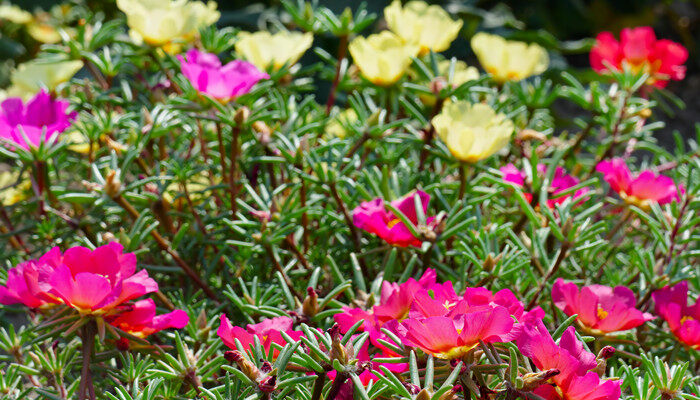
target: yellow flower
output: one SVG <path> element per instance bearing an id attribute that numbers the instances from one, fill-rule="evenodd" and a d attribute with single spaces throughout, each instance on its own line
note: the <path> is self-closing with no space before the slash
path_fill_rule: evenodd
<path id="1" fill-rule="evenodd" d="M 42 43 L 53 44 L 61 42 L 62 38 L 57 29 L 51 25 L 43 22 L 34 21 L 27 25 L 27 30 L 30 35 L 34 39 Z"/>
<path id="2" fill-rule="evenodd" d="M 29 97 L 35 94 L 42 88 L 46 88 L 51 91 L 55 90 L 57 86 L 71 79 L 75 74 L 79 70 L 83 67 L 83 62 L 79 60 L 57 61 L 35 59 L 19 65 L 11 75 L 11 85 L 7 92 L 7 96 Z"/>
<path id="3" fill-rule="evenodd" d="M 24 176 L 20 177 L 19 171 L 5 171 L 0 173 L 0 203 L 6 206 L 10 206 L 28 197 L 28 192 L 31 187 L 31 181 Z"/>
<path id="4" fill-rule="evenodd" d="M 528 44 L 516 41 L 508 41 L 499 36 L 480 32 L 473 36 L 471 43 L 472 48 L 484 69 L 498 82 L 513 81 L 518 81 L 534 75 L 538 75 L 546 70 L 549 64 L 549 59 L 546 50 L 537 44 Z"/>
<path id="5" fill-rule="evenodd" d="M 461 161 L 473 163 L 491 156 L 509 143 L 514 127 L 513 123 L 502 114 L 496 112 L 486 104 L 478 103 L 473 105 L 465 100 L 446 104 L 443 108 L 442 112 L 432 119 L 432 123 L 439 137 L 443 140 L 453 156 Z"/>
<path id="6" fill-rule="evenodd" d="M 33 18 L 32 14 L 15 5 L 5 3 L 0 5 L 0 19 L 9 21 L 13 23 L 22 25 L 31 22 Z"/>
<path id="7" fill-rule="evenodd" d="M 143 41 L 152 46 L 162 47 L 169 52 L 178 52 L 181 43 L 191 41 L 201 28 L 215 23 L 220 18 L 220 14 L 217 10 L 217 3 L 210 1 L 206 4 L 199 1 L 177 0 L 117 0 L 117 7 L 126 14 L 128 25 L 130 29 L 130 35 L 137 42 Z"/>
<path id="8" fill-rule="evenodd" d="M 296 63 L 307 50 L 311 47 L 313 40 L 313 34 L 309 32 L 305 33 L 294 31 L 280 31 L 273 34 L 266 31 L 259 31 L 254 33 L 244 32 L 239 33 L 238 40 L 235 45 L 236 52 L 259 69 L 265 71 L 271 69 L 277 71 L 286 64 L 290 66 Z"/>
<path id="9" fill-rule="evenodd" d="M 389 29 L 409 43 L 420 46 L 420 55 L 426 55 L 431 49 L 435 52 L 445 51 L 455 39 L 462 27 L 462 20 L 452 20 L 448 13 L 438 5 L 429 5 L 423 1 L 410 1 L 403 8 L 400 1 L 395 0 L 391 5 L 385 8 L 384 13 Z"/>
<path id="10" fill-rule="evenodd" d="M 358 116 L 354 109 L 350 108 L 340 112 L 331 119 L 327 124 L 325 129 L 328 134 L 343 139 L 351 131 L 348 128 L 358 121 Z"/>
<path id="11" fill-rule="evenodd" d="M 355 63 L 364 77 L 376 85 L 385 86 L 393 84 L 403 76 L 412 62 L 412 57 L 416 56 L 419 50 L 418 46 L 404 43 L 402 39 L 390 31 L 384 31 L 378 34 L 373 34 L 367 37 L 357 37 L 349 44 L 349 51 Z"/>

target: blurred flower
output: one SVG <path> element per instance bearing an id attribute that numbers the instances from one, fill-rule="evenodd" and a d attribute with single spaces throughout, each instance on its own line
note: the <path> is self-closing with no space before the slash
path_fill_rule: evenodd
<path id="1" fill-rule="evenodd" d="M 558 345 L 554 341 L 540 319 L 525 326 L 516 343 L 522 354 L 530 358 L 540 371 L 556 370 L 560 372 L 550 378 L 554 386 L 548 383 L 542 384 L 533 391 L 536 395 L 548 400 L 617 400 L 621 397 L 620 380 L 601 380 L 598 374 L 592 370 L 597 368 L 596 356 L 584 349 L 583 345 L 576 337 L 574 328 L 570 327 L 565 330 Z"/>
<path id="2" fill-rule="evenodd" d="M 78 310 L 81 314 L 104 315 L 111 313 L 120 313 L 117 307 L 133 299 L 158 290 L 158 284 L 149 276 L 146 270 L 136 271 L 136 256 L 132 253 L 123 253 L 123 245 L 113 242 L 93 250 L 83 247 L 71 247 L 63 254 L 61 262 L 50 275 L 51 293 L 56 295 L 67 305 Z"/>
<path id="3" fill-rule="evenodd" d="M 461 161 L 473 163 L 491 156 L 509 143 L 513 128 L 513 122 L 506 118 L 504 114 L 497 113 L 488 105 L 480 103 L 472 104 L 465 100 L 446 104 L 440 113 L 432 119 L 432 123 L 439 137 L 443 140 L 454 157 Z"/>
<path id="4" fill-rule="evenodd" d="M 412 58 L 418 54 L 419 46 L 407 44 L 398 36 L 388 31 L 384 31 L 377 34 L 373 34 L 367 37 L 357 37 L 349 44 L 349 51 L 355 63 L 365 78 L 375 84 L 382 86 L 388 86 L 399 80 L 407 71 L 412 62 Z"/>
<path id="5" fill-rule="evenodd" d="M 540 74 L 546 70 L 549 64 L 549 58 L 545 49 L 536 44 L 527 44 L 523 42 L 507 40 L 499 36 L 480 32 L 472 36 L 471 43 L 472 48 L 483 68 L 498 82 L 517 81 Z"/>
<path id="6" fill-rule="evenodd" d="M 614 159 L 602 161 L 596 166 L 596 171 L 603 173 L 603 179 L 610 185 L 611 189 L 618 193 L 623 200 L 628 203 L 647 210 L 654 201 L 661 205 L 679 200 L 679 192 L 684 193 L 684 189 L 682 185 L 677 186 L 671 178 L 657 174 L 650 170 L 645 170 L 634 177 L 623 159 L 619 158 L 612 158 Z"/>
<path id="7" fill-rule="evenodd" d="M 358 121 L 358 116 L 354 109 L 348 108 L 338 113 L 327 122 L 325 129 L 326 132 L 331 135 L 341 139 L 345 138 L 347 134 L 352 132 L 350 128 L 354 123 Z"/>
<path id="8" fill-rule="evenodd" d="M 20 172 L 14 170 L 12 171 L 8 171 L 0 172 L 0 204 L 7 206 L 11 206 L 28 197 L 28 192 L 31 188 L 31 181 L 24 176 L 20 176 Z"/>
<path id="9" fill-rule="evenodd" d="M 156 315 L 156 307 L 155 302 L 151 299 L 143 299 L 135 302 L 127 311 L 120 314 L 115 318 L 107 321 L 112 325 L 132 335 L 143 338 L 162 330 L 171 328 L 180 329 L 186 326 L 189 321 L 189 317 L 185 311 L 178 309 L 166 314 Z"/>
<path id="10" fill-rule="evenodd" d="M 576 200 L 588 192 L 588 188 L 580 188 L 574 193 L 570 193 L 559 195 L 558 194 L 565 191 L 579 184 L 579 180 L 574 176 L 566 174 L 564 168 L 557 166 L 554 173 L 552 180 L 549 185 L 548 191 L 549 191 L 547 203 L 547 207 L 554 208 L 556 204 L 560 204 L 569 198 Z M 505 166 L 500 168 L 504 181 L 523 187 L 527 178 L 526 172 L 518 169 L 511 163 Z M 548 167 L 544 164 L 538 164 L 537 169 L 538 176 L 545 177 Z M 533 196 L 531 193 L 524 193 L 525 198 L 530 202 Z"/>
<path id="11" fill-rule="evenodd" d="M 294 31 L 287 31 L 283 30 L 273 34 L 266 31 L 260 31 L 252 33 L 246 32 L 239 32 L 235 48 L 237 53 L 261 70 L 266 71 L 270 70 L 275 71 L 281 69 L 285 64 L 291 66 L 297 62 L 301 57 L 311 46 L 313 42 L 313 34 L 309 32 L 305 33 Z"/>
<path id="12" fill-rule="evenodd" d="M 196 90 L 209 95 L 223 102 L 227 102 L 241 95 L 248 93 L 256 83 L 262 79 L 268 79 L 269 75 L 260 71 L 251 63 L 240 60 L 234 60 L 222 66 L 216 54 L 200 52 L 196 49 L 190 49 L 185 56 L 180 55 L 176 56 L 181 63 L 182 73 L 191 83 Z"/>
<path id="13" fill-rule="evenodd" d="M 37 59 L 20 64 L 17 67 L 11 74 L 11 86 L 8 88 L 7 95 L 26 98 L 34 95 L 41 90 L 55 91 L 58 85 L 71 79 L 83 66 L 83 62 L 79 60 L 58 61 L 42 60 Z"/>
<path id="14" fill-rule="evenodd" d="M 375 234 L 390 244 L 401 247 L 407 247 L 409 246 L 420 247 L 422 243 L 421 239 L 414 236 L 408 228 L 391 210 L 387 210 L 383 198 L 377 198 L 368 202 L 363 202 L 353 210 L 353 222 L 355 226 L 368 232 Z M 430 195 L 422 191 L 419 190 L 409 193 L 403 197 L 392 202 L 392 206 L 399 210 L 417 227 L 419 223 L 415 205 L 414 194 L 418 195 L 423 208 L 423 215 L 427 213 L 428 204 L 430 200 Z M 435 217 L 426 217 L 425 225 L 430 229 L 434 228 L 435 221 Z"/>
<path id="15" fill-rule="evenodd" d="M 657 291 L 652 294 L 655 304 L 655 312 L 663 318 L 668 324 L 672 332 L 681 342 L 694 349 L 700 350 L 700 301 L 696 301 L 695 305 L 689 305 L 688 288 L 688 281 L 683 281 L 673 286 L 667 286 L 662 289 Z"/>
<path id="16" fill-rule="evenodd" d="M 482 341 L 486 343 L 499 342 L 503 341 L 502 337 L 510 333 L 513 327 L 513 321 L 507 309 L 501 306 L 476 308 L 468 312 L 449 316 L 440 316 L 424 318 L 410 318 L 403 321 L 399 330 L 399 335 L 405 345 L 419 348 L 427 353 L 443 359 L 461 359 L 473 349 Z"/>
<path id="17" fill-rule="evenodd" d="M 244 329 L 237 326 L 233 326 L 228 318 L 223 313 L 220 317 L 220 325 L 217 331 L 217 334 L 226 346 L 233 350 L 238 350 L 236 343 L 236 338 L 240 343 L 245 351 L 250 351 L 250 347 L 256 342 L 254 338 L 256 335 L 267 354 L 273 342 L 282 346 L 287 343 L 280 332 L 284 332 L 289 335 L 292 339 L 297 340 L 302 336 L 302 332 L 293 330 L 294 321 L 291 318 L 282 316 L 266 319 L 257 324 L 250 324 Z M 276 350 L 272 353 L 276 356 L 280 352 Z"/>
<path id="18" fill-rule="evenodd" d="M 62 256 L 58 247 L 55 247 L 38 259 L 25 261 L 12 268 L 8 271 L 6 285 L 0 287 L 0 304 L 8 305 L 15 304 L 23 304 L 30 308 L 38 308 L 51 305 L 60 304 L 61 300 L 51 292 L 51 286 L 48 279 L 61 262 Z"/>
<path id="19" fill-rule="evenodd" d="M 686 68 L 684 64 L 688 57 L 688 50 L 680 44 L 665 39 L 657 40 L 653 29 L 649 27 L 639 27 L 635 28 L 626 28 L 621 31 L 619 43 L 611 32 L 601 32 L 596 38 L 595 44 L 591 50 L 590 57 L 591 66 L 596 72 L 605 73 L 611 70 L 620 71 L 627 68 L 636 73 L 643 72 L 649 75 L 646 83 L 662 88 L 666 86 L 669 80 L 682 80 L 685 76 Z"/>
<path id="20" fill-rule="evenodd" d="M 608 333 L 629 330 L 641 325 L 645 322 L 654 319 L 652 315 L 636 309 L 636 299 L 633 291 L 624 286 L 611 287 L 600 285 L 583 286 L 580 290 L 574 283 L 566 282 L 560 278 L 555 281 L 552 290 L 552 298 L 555 305 L 567 315 L 578 315 L 577 320 L 589 334 L 604 335 Z"/>
<path id="21" fill-rule="evenodd" d="M 31 37 L 42 43 L 51 44 L 62 42 L 62 38 L 58 31 L 55 27 L 50 24 L 37 21 L 33 21 L 27 25 L 27 30 Z"/>
<path id="22" fill-rule="evenodd" d="M 31 13 L 13 4 L 4 3 L 0 5 L 0 19 L 9 21 L 13 23 L 21 25 L 26 24 L 32 21 L 33 17 Z"/>
<path id="23" fill-rule="evenodd" d="M 130 29 L 130 35 L 138 42 L 142 41 L 152 46 L 163 47 L 166 52 L 173 53 L 178 52 L 181 45 L 194 39 L 200 29 L 213 24 L 220 18 L 220 14 L 217 10 L 217 2 L 210 1 L 206 4 L 200 1 L 180 0 L 117 0 L 117 7 L 126 14 L 128 25 Z"/>
<path id="24" fill-rule="evenodd" d="M 410 1 L 403 6 L 400 1 L 394 0 L 391 5 L 384 9 L 384 13 L 389 29 L 410 44 L 420 46 L 420 55 L 425 55 L 431 51 L 440 52 L 446 50 L 458 35 L 462 25 L 462 20 L 453 20 L 445 10 L 437 5 L 429 5 L 423 1 Z"/>
<path id="25" fill-rule="evenodd" d="M 38 146 L 43 142 L 50 144 L 54 142 L 59 134 L 68 128 L 76 116 L 75 112 L 68 113 L 69 102 L 62 100 L 54 100 L 46 91 L 42 90 L 25 104 L 21 98 L 9 98 L 0 103 L 0 139 L 28 150 L 31 146 Z"/>

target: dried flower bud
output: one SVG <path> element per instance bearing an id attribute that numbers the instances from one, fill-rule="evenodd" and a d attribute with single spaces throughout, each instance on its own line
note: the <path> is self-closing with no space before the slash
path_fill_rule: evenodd
<path id="1" fill-rule="evenodd" d="M 483 260 L 482 266 L 485 271 L 492 271 L 495 266 L 500 260 L 502 256 L 500 253 L 497 257 L 493 257 L 493 253 L 489 253 L 484 261 Z"/>
<path id="2" fill-rule="evenodd" d="M 270 373 L 271 372 L 273 368 L 272 364 L 268 361 L 263 359 L 264 360 L 261 360 L 262 365 L 261 363 L 260 371 L 266 374 Z"/>
<path id="3" fill-rule="evenodd" d="M 546 140 L 546 136 L 542 133 L 531 129 L 524 129 L 519 131 L 516 136 L 516 140 L 523 141 L 530 141 L 535 140 L 542 141 Z"/>
<path id="4" fill-rule="evenodd" d="M 456 400 L 457 398 L 457 394 L 462 392 L 463 390 L 462 386 L 460 385 L 454 385 L 452 389 L 440 396 L 439 400 Z"/>
<path id="5" fill-rule="evenodd" d="M 106 178 L 104 188 L 104 192 L 111 198 L 115 198 L 120 195 L 121 187 L 121 183 L 119 178 L 117 175 L 116 171 L 112 170 L 108 174 Z"/>
<path id="6" fill-rule="evenodd" d="M 244 124 L 248 119 L 250 115 L 250 109 L 244 106 L 237 110 L 234 116 L 234 120 L 237 125 L 239 126 Z"/>
<path id="7" fill-rule="evenodd" d="M 244 355 L 239 351 L 226 351 L 224 354 L 224 358 L 231 363 L 236 363 L 241 371 L 249 378 L 254 381 L 255 381 L 260 377 L 261 373 L 256 366 L 246 359 Z"/>
<path id="8" fill-rule="evenodd" d="M 342 365 L 346 365 L 348 363 L 349 359 L 348 353 L 345 347 L 341 342 L 340 329 L 337 323 L 328 330 L 331 336 L 332 342 L 329 357 L 330 355 L 331 360 L 338 360 Z"/>
<path id="9" fill-rule="evenodd" d="M 596 372 L 599 376 L 603 376 L 605 372 L 607 364 L 607 359 L 611 357 L 615 353 L 615 349 L 611 346 L 606 346 L 601 349 L 596 358 L 597 365 L 593 370 L 593 372 Z"/>
<path id="10" fill-rule="evenodd" d="M 319 309 L 318 300 L 318 296 L 316 292 L 312 287 L 307 287 L 307 296 L 303 303 L 302 310 L 303 314 L 308 317 L 313 317 L 318 313 Z"/>
<path id="11" fill-rule="evenodd" d="M 127 146 L 117 142 L 113 140 L 108 136 L 105 136 L 105 140 L 108 148 L 112 150 L 114 150 L 117 155 L 121 155 L 122 152 L 127 150 Z"/>
<path id="12" fill-rule="evenodd" d="M 422 389 L 418 394 L 415 399 L 418 400 L 430 400 L 432 397 L 431 393 L 426 389 Z"/>
<path id="13" fill-rule="evenodd" d="M 271 140 L 272 132 L 270 128 L 264 122 L 260 121 L 255 121 L 252 125 L 252 127 L 261 144 L 265 145 L 269 144 Z"/>
<path id="14" fill-rule="evenodd" d="M 258 387 L 262 393 L 269 393 L 273 392 L 276 388 L 276 383 L 277 377 L 273 375 L 274 376 L 269 376 L 262 379 L 258 382 Z"/>
<path id="15" fill-rule="evenodd" d="M 411 383 L 405 382 L 403 382 L 404 387 L 409 391 L 409 393 L 414 395 L 418 394 L 421 390 L 421 388 L 417 385 Z"/>
<path id="16" fill-rule="evenodd" d="M 523 375 L 522 380 L 522 386 L 520 389 L 524 391 L 530 391 L 535 389 L 545 383 L 550 379 L 560 373 L 560 370 L 556 369 L 551 369 L 545 371 L 530 373 Z"/>

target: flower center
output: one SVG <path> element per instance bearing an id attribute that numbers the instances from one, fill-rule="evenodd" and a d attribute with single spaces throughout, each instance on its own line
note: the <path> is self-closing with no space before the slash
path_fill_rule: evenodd
<path id="1" fill-rule="evenodd" d="M 609 313 L 603 309 L 599 304 L 597 310 L 597 315 L 600 320 L 604 319 L 608 317 Z"/>

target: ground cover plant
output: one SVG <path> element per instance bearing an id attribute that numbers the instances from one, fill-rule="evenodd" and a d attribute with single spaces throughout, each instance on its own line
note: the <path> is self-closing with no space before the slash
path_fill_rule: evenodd
<path id="1" fill-rule="evenodd" d="M 700 166 L 697 127 L 687 125 L 671 149 L 658 145 L 659 118 L 683 106 L 670 89 L 686 76 L 687 48 L 642 25 L 572 43 L 518 29 L 491 29 L 486 17 L 479 26 L 466 25 L 459 10 L 417 1 L 393 2 L 379 15 L 359 4 L 336 14 L 319 2 L 285 1 L 272 13 L 265 13 L 257 32 L 215 26 L 221 15 L 215 3 L 186 0 L 117 0 L 115 13 L 76 6 L 43 20 L 11 4 L 0 5 L 1 31 L 44 43 L 34 59 L 13 67 L 0 110 L 0 395 L 7 399 L 301 399 L 520 399 L 605 400 L 698 399 L 700 367 L 700 216 Z M 590 69 L 561 68 L 561 52 L 574 46 L 589 54 Z M 445 55 L 456 40 L 464 40 L 478 60 L 478 65 Z"/>

